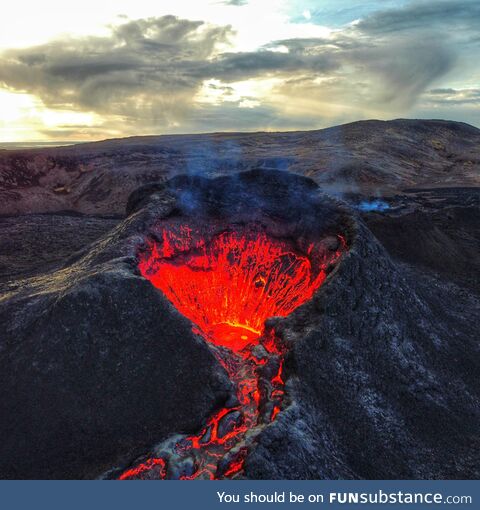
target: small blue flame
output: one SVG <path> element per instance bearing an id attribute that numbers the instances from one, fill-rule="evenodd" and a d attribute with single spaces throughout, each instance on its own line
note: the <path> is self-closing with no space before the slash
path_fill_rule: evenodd
<path id="1" fill-rule="evenodd" d="M 372 201 L 363 201 L 357 206 L 359 210 L 366 212 L 378 211 L 381 212 L 388 210 L 390 207 L 388 203 L 382 200 L 374 200 Z"/>

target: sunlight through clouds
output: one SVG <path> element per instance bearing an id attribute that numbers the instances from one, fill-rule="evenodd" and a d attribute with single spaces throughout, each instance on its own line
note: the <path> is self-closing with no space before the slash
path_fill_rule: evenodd
<path id="1" fill-rule="evenodd" d="M 160 3 L 149 0 L 106 2 L 88 0 L 76 5 L 54 0 L 35 4 L 21 0 L 4 8 L 0 24 L 0 126 L 2 141 L 28 137 L 40 139 L 91 139 L 132 134 L 237 130 L 239 124 L 250 130 L 270 129 L 273 123 L 279 129 L 290 130 L 305 126 L 314 128 L 373 116 L 380 118 L 446 115 L 461 101 L 461 110 L 469 122 L 480 124 L 480 105 L 465 92 L 450 96 L 429 93 L 434 89 L 478 90 L 480 70 L 471 68 L 472 56 L 478 52 L 476 29 L 480 20 L 480 4 L 471 0 L 378 1 L 337 3 L 332 1 L 288 0 L 209 1 L 169 0 Z"/>

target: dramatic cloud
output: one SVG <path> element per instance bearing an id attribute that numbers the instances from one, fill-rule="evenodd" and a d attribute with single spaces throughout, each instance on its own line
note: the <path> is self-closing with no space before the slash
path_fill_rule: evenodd
<path id="1" fill-rule="evenodd" d="M 372 14 L 358 23 L 358 27 L 365 32 L 376 33 L 387 33 L 417 29 L 428 30 L 432 28 L 447 29 L 454 25 L 477 30 L 480 22 L 480 3 L 476 0 L 417 0 L 401 8 L 380 11 Z"/>
<path id="2" fill-rule="evenodd" d="M 287 80 L 276 89 L 284 96 L 292 98 L 308 98 L 309 109 L 315 111 L 314 101 L 324 110 L 327 103 L 334 103 L 338 112 L 338 106 L 344 104 L 350 109 L 357 109 L 362 105 L 364 112 L 374 113 L 381 111 L 394 114 L 412 107 L 424 91 L 435 81 L 451 69 L 455 62 L 455 55 L 442 38 L 428 34 L 413 38 L 397 35 L 386 40 L 373 37 L 363 37 L 355 27 L 336 34 L 328 39 L 301 39 L 278 41 L 275 45 L 288 49 L 288 55 L 312 65 L 302 67 L 303 73 Z M 325 67 L 325 63 L 330 63 L 330 68 Z M 326 79 L 320 79 L 327 73 Z M 319 67 L 323 62 L 324 68 Z"/>
<path id="3" fill-rule="evenodd" d="M 225 0 L 223 3 L 227 5 L 236 6 L 242 6 L 247 4 L 248 2 L 248 0 Z"/>
<path id="4" fill-rule="evenodd" d="M 314 31 L 309 17 L 309 34 L 326 33 L 320 37 L 293 37 L 274 40 L 252 51 L 240 51 L 234 44 L 237 34 L 233 26 L 182 19 L 172 15 L 128 21 L 111 26 L 107 34 L 100 36 L 66 37 L 32 47 L 4 50 L 0 55 L 0 89 L 28 94 L 53 111 L 65 111 L 92 116 L 88 126 L 77 122 L 74 114 L 70 123 L 59 122 L 39 130 L 52 136 L 82 136 L 87 129 L 96 137 L 101 133 L 129 134 L 133 133 L 254 129 L 281 129 L 316 127 L 368 117 L 386 118 L 413 114 L 453 116 L 449 113 L 454 107 L 471 108 L 469 119 L 477 119 L 479 84 L 471 81 L 459 88 L 458 79 L 467 80 L 473 64 L 479 74 L 476 56 L 480 42 L 477 27 L 480 22 L 480 3 L 476 0 L 416 0 L 395 8 L 393 0 L 381 4 L 383 10 L 373 9 L 370 1 L 365 15 L 360 19 L 332 30 Z M 246 9 L 227 9 L 225 5 L 241 6 L 247 3 L 243 0 L 218 1 L 226 11 L 242 12 Z M 448 76 L 455 76 L 458 81 L 449 87 Z M 319 18 L 318 12 L 312 11 L 315 19 Z M 38 127 L 43 120 L 35 118 Z"/>
<path id="5" fill-rule="evenodd" d="M 201 22 L 182 20 L 172 16 L 131 21 L 113 28 L 110 37 L 91 37 L 61 40 L 35 47 L 4 52 L 0 61 L 0 81 L 10 88 L 26 91 L 40 97 L 48 107 L 80 109 L 123 116 L 131 120 L 149 120 L 153 122 L 171 124 L 184 115 L 203 79 L 201 67 L 215 54 L 217 46 L 226 43 L 231 32 L 230 27 L 209 26 Z"/>
<path id="6" fill-rule="evenodd" d="M 311 55 L 307 52 L 282 53 L 265 49 L 255 52 L 219 52 L 219 47 L 225 46 L 233 32 L 229 26 L 221 27 L 166 16 L 161 18 L 131 21 L 113 28 L 109 37 L 89 37 L 56 41 L 40 46 L 4 52 L 0 59 L 0 81 L 10 88 L 36 95 L 50 108 L 82 110 L 118 116 L 128 123 L 175 128 L 178 123 L 193 113 L 194 98 L 205 80 L 218 79 L 225 83 L 274 76 L 287 76 L 295 72 L 328 73 L 339 66 L 330 53 Z M 229 115 L 232 105 L 227 105 Z"/>
<path id="7" fill-rule="evenodd" d="M 228 82 L 232 82 L 251 78 L 278 75 L 287 75 L 301 71 L 307 71 L 318 74 L 324 74 L 338 69 L 340 62 L 336 61 L 332 53 L 327 52 L 316 55 L 310 55 L 306 52 L 296 54 L 264 50 L 260 51 L 247 53 L 228 53 L 222 55 L 208 66 L 208 71 L 202 71 L 209 73 L 211 78 L 218 78 Z"/>
<path id="8" fill-rule="evenodd" d="M 424 97 L 425 101 L 438 105 L 471 105 L 480 106 L 480 88 L 458 90 L 450 88 L 444 89 L 441 88 L 437 89 L 433 89 L 427 92 Z"/>

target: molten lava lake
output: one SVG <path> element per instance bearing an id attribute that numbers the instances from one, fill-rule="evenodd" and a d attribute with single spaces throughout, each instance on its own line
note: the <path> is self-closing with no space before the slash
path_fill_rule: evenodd
<path id="1" fill-rule="evenodd" d="M 143 276 L 164 293 L 177 310 L 191 321 L 194 332 L 202 336 L 212 346 L 212 351 L 227 372 L 236 389 L 236 397 L 229 407 L 222 408 L 213 415 L 199 433 L 164 445 L 161 456 L 148 458 L 122 473 L 120 479 L 156 478 L 160 479 L 229 478 L 241 475 L 248 447 L 255 431 L 273 421 L 281 410 L 284 394 L 283 365 L 285 349 L 273 331 L 266 331 L 264 325 L 269 317 L 286 317 L 298 307 L 309 300 L 326 279 L 327 272 L 338 260 L 345 249 L 345 242 L 342 236 L 337 236 L 337 246 L 333 250 L 320 243 L 306 243 L 301 251 L 291 241 L 270 236 L 263 230 L 252 226 L 225 230 L 207 238 L 190 226 L 182 225 L 162 229 L 155 240 L 151 239 L 139 254 L 139 268 Z"/>

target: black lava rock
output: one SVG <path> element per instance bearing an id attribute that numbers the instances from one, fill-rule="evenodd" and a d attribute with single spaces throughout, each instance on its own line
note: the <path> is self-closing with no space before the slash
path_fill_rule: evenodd
<path id="1" fill-rule="evenodd" d="M 142 453 L 154 443 L 174 432 L 197 430 L 212 411 L 228 398 L 230 390 L 228 378 L 202 339 L 192 333 L 191 326 L 149 282 L 135 274 L 134 246 L 141 241 L 137 233 L 144 220 L 130 219 L 108 235 L 71 259 L 63 269 L 25 281 L 14 291 L 3 295 L 0 306 L 1 337 L 0 342 L 0 478 L 95 478 L 113 466 L 123 464 Z"/>
<path id="2" fill-rule="evenodd" d="M 244 476 L 248 478 L 480 478 L 480 448 L 480 360 L 476 335 L 479 306 L 478 296 L 391 257 L 358 216 L 339 202 L 324 196 L 310 179 L 285 172 L 257 171 L 213 179 L 188 176 L 144 188 L 130 198 L 128 208 L 130 216 L 110 231 L 48 272 L 13 282 L 0 296 L 0 476 L 4 478 L 92 478 L 115 466 L 123 466 L 173 433 L 198 432 L 211 412 L 232 399 L 228 377 L 203 340 L 192 333 L 190 322 L 179 314 L 160 292 L 138 274 L 136 255 L 148 236 L 154 236 L 159 224 L 193 222 L 205 232 L 218 233 L 230 224 L 243 225 L 256 221 L 272 235 L 295 241 L 300 251 L 313 239 L 324 239 L 334 249 L 332 236 L 343 233 L 349 249 L 316 294 L 287 318 L 270 321 L 289 352 L 285 361 L 286 398 L 280 414 L 240 451 L 246 455 Z"/>

